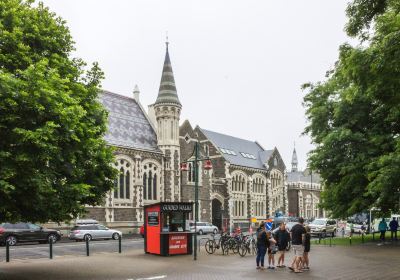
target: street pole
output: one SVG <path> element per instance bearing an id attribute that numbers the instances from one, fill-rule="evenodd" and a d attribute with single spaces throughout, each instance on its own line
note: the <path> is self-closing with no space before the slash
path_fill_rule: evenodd
<path id="1" fill-rule="evenodd" d="M 199 145 L 197 141 L 195 143 L 195 156 L 194 165 L 193 163 L 195 170 L 194 168 L 195 174 L 195 224 L 194 243 L 194 260 L 197 260 L 197 224 L 199 216 L 198 213 L 199 209 L 198 204 L 198 161 Z"/>

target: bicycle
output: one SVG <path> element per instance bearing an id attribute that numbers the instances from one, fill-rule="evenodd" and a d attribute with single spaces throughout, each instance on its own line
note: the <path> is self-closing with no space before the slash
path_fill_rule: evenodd
<path id="1" fill-rule="evenodd" d="M 228 239 L 229 236 L 228 235 L 223 233 L 220 238 L 216 242 L 215 235 L 216 234 L 212 234 L 212 239 L 208 240 L 205 244 L 205 248 L 208 254 L 213 254 L 216 250 L 220 248 L 222 249 L 222 253 L 224 254 L 225 250 L 225 244 Z"/>

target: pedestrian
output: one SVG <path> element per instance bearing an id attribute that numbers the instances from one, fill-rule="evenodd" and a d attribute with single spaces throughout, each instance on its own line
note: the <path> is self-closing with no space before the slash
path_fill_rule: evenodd
<path id="1" fill-rule="evenodd" d="M 265 224 L 262 222 L 259 227 L 257 231 L 257 250 L 256 265 L 256 269 L 264 269 L 264 259 L 266 254 L 266 250 L 269 244 L 267 238 L 266 232 L 265 229 Z"/>
<path id="2" fill-rule="evenodd" d="M 350 231 L 349 235 L 351 238 L 354 232 L 354 225 L 352 221 L 350 221 L 349 225 Z"/>
<path id="3" fill-rule="evenodd" d="M 300 264 L 302 261 L 303 256 L 304 252 L 304 246 L 303 246 L 305 238 L 305 233 L 306 233 L 305 229 L 303 225 L 304 223 L 304 219 L 300 217 L 299 219 L 299 223 L 293 226 L 290 232 L 291 234 L 292 245 L 294 253 L 294 258 L 291 265 L 291 266 L 288 268 L 296 273 L 300 273 L 304 272 L 301 269 Z"/>
<path id="4" fill-rule="evenodd" d="M 269 244 L 268 249 L 268 269 L 275 269 L 275 263 L 276 245 L 276 241 L 273 237 L 270 231 L 268 231 L 267 234 L 267 239 Z"/>
<path id="5" fill-rule="evenodd" d="M 395 240 L 397 241 L 397 231 L 399 227 L 399 224 L 395 217 L 394 216 L 391 222 L 390 220 L 389 226 L 391 233 L 391 237 L 392 241 Z M 395 238 L 392 237 L 396 236 L 395 237 Z"/>
<path id="6" fill-rule="evenodd" d="M 380 231 L 380 239 L 381 241 L 385 241 L 385 234 L 388 227 L 387 226 L 387 222 L 386 224 L 385 218 L 381 218 L 383 219 L 381 220 L 378 226 L 378 230 Z"/>
<path id="7" fill-rule="evenodd" d="M 278 262 L 277 267 L 279 268 L 283 268 L 285 267 L 284 262 L 284 260 L 286 249 L 290 240 L 290 236 L 288 231 L 287 231 L 285 223 L 281 223 L 279 229 L 276 233 L 275 235 L 275 239 L 277 243 L 279 257 L 278 258 Z"/>
<path id="8" fill-rule="evenodd" d="M 309 270 L 309 255 L 311 243 L 311 238 L 310 227 L 308 226 L 305 227 L 306 232 L 304 242 L 304 246 L 303 263 L 303 269 L 305 270 Z"/>
<path id="9" fill-rule="evenodd" d="M 342 238 L 344 238 L 345 234 L 345 227 L 343 224 L 341 230 L 342 234 Z"/>

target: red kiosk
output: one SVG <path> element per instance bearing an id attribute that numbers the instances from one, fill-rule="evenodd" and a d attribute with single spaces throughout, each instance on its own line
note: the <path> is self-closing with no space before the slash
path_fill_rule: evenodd
<path id="1" fill-rule="evenodd" d="M 189 213 L 192 213 L 193 209 L 193 203 L 176 202 L 162 202 L 144 206 L 145 217 L 144 224 L 144 229 L 145 241 L 144 247 L 145 253 L 157 254 L 163 256 L 183 254 L 192 254 L 192 233 L 186 224 Z"/>

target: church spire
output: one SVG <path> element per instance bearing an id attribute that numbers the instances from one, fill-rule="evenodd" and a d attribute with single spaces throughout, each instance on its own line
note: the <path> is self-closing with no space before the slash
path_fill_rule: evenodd
<path id="1" fill-rule="evenodd" d="M 168 47 L 169 45 L 168 38 L 167 36 L 166 45 L 166 53 L 164 63 L 161 80 L 159 90 L 158 96 L 156 100 L 155 104 L 169 103 L 173 103 L 181 106 L 177 93 L 172 67 L 169 55 L 169 51 Z"/>
<path id="2" fill-rule="evenodd" d="M 291 165 L 292 163 L 292 168 L 291 172 L 297 172 L 298 170 L 298 162 L 297 155 L 295 147 L 295 142 L 294 145 L 294 149 L 293 151 Z"/>

